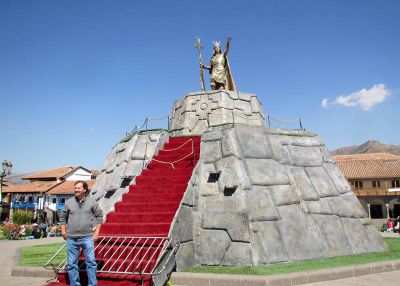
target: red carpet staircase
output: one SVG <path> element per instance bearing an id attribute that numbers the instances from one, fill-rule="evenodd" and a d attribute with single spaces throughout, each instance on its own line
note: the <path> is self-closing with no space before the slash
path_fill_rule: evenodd
<path id="1" fill-rule="evenodd" d="M 115 212 L 107 214 L 106 222 L 102 225 L 99 241 L 95 244 L 95 253 L 98 266 L 98 286 L 114 286 L 143 285 L 151 285 L 151 275 L 132 274 L 132 272 L 150 273 L 154 272 L 154 268 L 164 249 L 172 247 L 168 234 L 172 221 L 179 206 L 194 168 L 198 160 L 200 151 L 200 137 L 179 137 L 170 139 L 148 165 L 141 175 L 136 178 L 136 185 L 129 185 L 129 192 L 123 196 L 123 200 L 115 205 Z M 67 272 L 58 272 L 58 282 L 53 282 L 47 285 L 69 285 Z M 81 285 L 87 285 L 86 273 L 81 271 Z M 83 261 L 81 269 L 85 269 Z"/>

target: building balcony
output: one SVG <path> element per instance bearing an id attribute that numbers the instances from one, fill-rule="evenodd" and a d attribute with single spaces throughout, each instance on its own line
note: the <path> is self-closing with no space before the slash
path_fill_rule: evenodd
<path id="1" fill-rule="evenodd" d="M 31 209 L 35 209 L 37 208 L 37 204 L 35 203 L 31 203 L 27 202 L 29 203 L 21 202 L 11 202 L 11 208 L 18 208 Z"/>
<path id="2" fill-rule="evenodd" d="M 56 209 L 57 211 L 61 211 L 63 209 L 64 205 L 64 203 L 57 203 L 56 205 Z"/>
<path id="3" fill-rule="evenodd" d="M 352 189 L 352 190 L 358 197 L 369 196 L 400 196 L 400 188 L 395 189 L 391 188 L 387 189 L 388 188 L 362 188 L 360 189 Z"/>

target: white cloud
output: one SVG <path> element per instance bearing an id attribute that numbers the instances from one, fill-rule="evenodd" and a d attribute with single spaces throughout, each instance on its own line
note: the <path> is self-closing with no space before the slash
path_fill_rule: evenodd
<path id="1" fill-rule="evenodd" d="M 363 110 L 368 111 L 374 106 L 386 100 L 392 93 L 386 88 L 384 84 L 376 84 L 369 89 L 364 88 L 360 90 L 349 95 L 342 95 L 338 96 L 335 100 L 330 102 L 325 97 L 322 101 L 321 106 L 327 108 L 330 103 L 330 105 L 334 104 L 341 105 L 348 107 L 361 107 Z"/>
<path id="2" fill-rule="evenodd" d="M 324 98 L 321 103 L 321 106 L 324 108 L 328 108 L 329 102 L 327 98 Z"/>

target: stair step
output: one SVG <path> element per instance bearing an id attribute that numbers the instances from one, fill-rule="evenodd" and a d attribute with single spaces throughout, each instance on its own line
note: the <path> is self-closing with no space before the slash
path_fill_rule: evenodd
<path id="1" fill-rule="evenodd" d="M 135 211 L 145 212 L 149 211 L 150 212 L 165 211 L 167 210 L 172 211 L 176 211 L 177 207 L 179 206 L 179 202 L 169 203 L 124 203 L 123 201 L 118 203 L 115 206 L 115 212 L 123 211 L 121 212 L 123 212 L 136 210 Z"/>
<path id="2" fill-rule="evenodd" d="M 172 202 L 181 201 L 182 197 L 182 193 L 181 192 L 177 193 L 168 193 L 162 194 L 155 192 L 151 193 L 139 192 L 132 192 L 123 195 L 123 202 L 128 202 L 132 203 L 139 202 L 150 202 L 148 201 L 155 202 L 159 201 L 164 202 Z"/>
<path id="3" fill-rule="evenodd" d="M 128 213 L 124 213 L 118 212 L 120 213 L 111 213 L 107 215 L 107 222 L 114 223 L 128 223 L 126 222 L 134 223 L 138 223 L 142 222 L 144 223 L 148 223 L 155 222 L 153 223 L 164 222 L 170 222 L 173 218 L 175 214 L 175 212 L 168 212 L 146 213 L 134 213 L 130 212 Z"/>
<path id="4" fill-rule="evenodd" d="M 100 232 L 102 236 L 109 235 L 118 235 L 135 236 L 139 233 L 146 234 L 146 236 L 154 236 L 161 233 L 166 235 L 169 231 L 170 223 L 107 223 L 107 222 L 102 225 Z"/>
<path id="5" fill-rule="evenodd" d="M 196 165 L 199 158 L 201 137 L 197 136 L 171 138 L 155 156 L 153 161 L 149 163 L 140 176 L 136 177 L 135 184 L 129 186 L 129 192 L 122 197 L 122 201 L 115 204 L 115 212 L 109 213 L 99 235 L 107 237 L 96 242 L 96 258 L 100 269 L 104 266 L 104 270 L 111 270 L 116 271 L 120 265 L 119 271 L 134 271 L 141 270 L 145 272 L 150 272 L 156 263 L 160 250 L 159 246 L 165 241 L 162 237 L 167 237 L 171 223 L 175 215 Z M 115 286 L 142 285 L 142 281 L 140 275 L 126 274 L 105 273 L 101 271 L 97 273 L 98 281 L 98 286 Z M 67 285 L 68 278 L 66 272 L 58 272 L 59 283 L 53 283 L 52 286 L 62 286 Z M 152 281 L 150 276 L 145 276 L 143 282 L 144 286 L 150 286 Z M 80 272 L 82 285 L 88 284 L 85 272 Z M 155 160 L 168 162 L 177 161 L 174 165 L 158 162 Z M 161 237 L 154 239 L 149 239 L 149 237 Z M 140 260 L 144 263 L 140 266 Z M 195 154 L 190 154 L 193 150 Z M 149 265 L 145 268 L 148 261 Z"/>

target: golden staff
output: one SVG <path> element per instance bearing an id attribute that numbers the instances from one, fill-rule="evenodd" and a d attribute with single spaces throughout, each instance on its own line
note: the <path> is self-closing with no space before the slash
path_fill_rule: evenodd
<path id="1" fill-rule="evenodd" d="M 202 49 L 200 37 L 196 39 L 195 48 L 197 48 L 199 52 L 199 56 L 200 72 L 200 76 L 202 91 L 205 91 L 205 85 L 204 81 L 203 66 L 201 50 Z"/>

